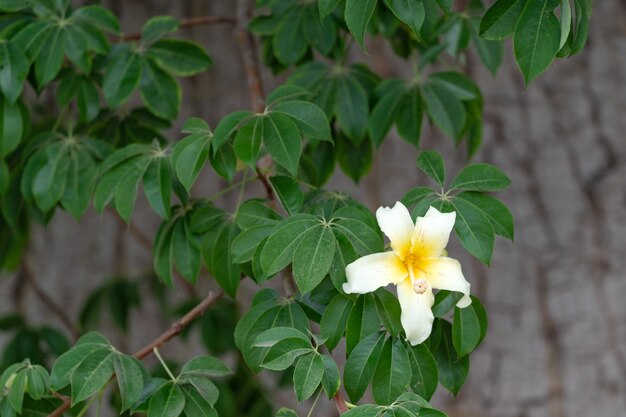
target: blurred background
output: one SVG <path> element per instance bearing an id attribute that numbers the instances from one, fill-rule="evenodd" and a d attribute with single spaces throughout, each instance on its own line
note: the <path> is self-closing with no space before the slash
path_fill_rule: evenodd
<path id="1" fill-rule="evenodd" d="M 489 335 L 472 358 L 470 378 L 456 399 L 440 389 L 433 401 L 452 417 L 620 417 L 626 413 L 626 240 L 626 0 L 601 0 L 595 2 L 588 47 L 576 57 L 559 62 L 526 90 L 513 60 L 510 42 L 505 45 L 505 63 L 494 78 L 470 55 L 467 68 L 486 96 L 484 142 L 474 161 L 496 164 L 509 175 L 514 183 L 501 197 L 513 212 L 516 223 L 515 243 L 497 239 L 492 268 L 484 267 L 468 256 L 455 241 L 449 249 L 452 256 L 460 258 L 474 292 L 483 300 L 490 317 Z M 35 227 L 27 255 L 29 269 L 0 279 L 0 311 L 20 310 L 33 325 L 64 325 L 37 293 L 44 292 L 70 317 L 77 317 L 91 292 L 118 276 L 141 278 L 152 270 L 150 246 L 160 220 L 143 201 L 137 206 L 131 227 L 121 224 L 112 214 L 88 212 L 80 224 L 59 210 L 48 228 Z M 178 121 L 194 115 L 206 119 L 214 127 L 221 117 L 232 111 L 249 108 L 249 95 L 231 25 L 212 25 L 183 29 L 179 34 L 204 44 L 215 62 L 212 70 L 184 82 L 183 108 Z M 350 192 L 372 209 L 396 202 L 408 189 L 428 182 L 415 166 L 416 150 L 392 134 L 376 157 L 372 172 L 357 185 L 338 172 L 327 188 Z M 115 0 L 102 2 L 119 14 L 125 33 L 136 33 L 148 17 L 168 13 L 178 18 L 194 16 L 235 16 L 235 1 L 219 0 Z M 142 307 L 130 313 L 127 339 L 107 315 L 92 326 L 132 352 L 166 329 L 172 319 L 154 299 L 144 297 Z M 381 40 L 369 39 L 367 54 L 355 49 L 353 61 L 365 60 L 382 76 L 397 76 L 410 72 L 410 64 L 396 59 Z M 465 151 L 426 126 L 421 148 L 443 152 L 452 172 L 464 164 Z M 162 348 L 165 356 L 187 358 L 204 351 L 197 334 L 187 343 L 176 342 Z M 213 194 L 227 185 L 208 173 L 197 183 L 194 193 L 199 196 Z M 292 392 L 263 392 L 277 404 L 296 407 Z M 172 291 L 173 305 L 187 297 L 191 290 L 180 284 Z M 245 306 L 255 287 L 248 282 L 240 291 L 241 305 Z M 331 403 L 319 405 L 315 415 L 335 415 Z M 283 79 L 264 73 L 266 92 Z M 153 292 L 155 278 L 147 277 L 140 288 Z M 200 295 L 211 285 L 205 278 L 197 290 Z M 172 129 L 170 139 L 179 140 L 179 125 Z M 229 207 L 232 197 L 227 196 L 217 203 Z M 0 348 L 4 348 L 9 340 L 6 334 L 0 338 Z"/>

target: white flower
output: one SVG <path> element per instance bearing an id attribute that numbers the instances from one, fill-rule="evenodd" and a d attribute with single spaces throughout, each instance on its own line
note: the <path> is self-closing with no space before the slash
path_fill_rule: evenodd
<path id="1" fill-rule="evenodd" d="M 396 285 L 401 311 L 401 322 L 408 341 L 413 345 L 421 344 L 430 335 L 434 318 L 431 308 L 434 302 L 433 289 L 442 289 L 459 292 L 464 294 L 456 306 L 463 308 L 471 305 L 470 292 L 470 285 L 463 276 L 460 264 L 457 260 L 444 256 L 450 234 L 455 222 L 456 212 L 442 213 L 431 206 L 424 217 L 419 217 L 414 225 L 407 208 L 398 201 L 393 208 L 381 207 L 376 212 L 377 221 L 381 229 L 390 240 L 392 251 L 367 255 L 346 266 L 347 283 L 343 283 L 344 292 L 362 294 L 372 292 L 391 283 Z"/>

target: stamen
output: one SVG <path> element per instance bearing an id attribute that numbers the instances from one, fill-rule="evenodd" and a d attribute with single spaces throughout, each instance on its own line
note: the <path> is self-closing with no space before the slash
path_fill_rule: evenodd
<path id="1" fill-rule="evenodd" d="M 420 279 L 415 281 L 414 281 L 413 285 L 414 291 L 418 294 L 423 294 L 428 290 L 429 286 L 429 284 L 427 280 L 423 278 Z"/>

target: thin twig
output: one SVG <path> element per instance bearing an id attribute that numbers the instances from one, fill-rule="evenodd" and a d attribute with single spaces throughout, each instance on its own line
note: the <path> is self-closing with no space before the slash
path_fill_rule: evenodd
<path id="1" fill-rule="evenodd" d="M 25 258 L 21 263 L 20 278 L 27 282 L 32 289 L 37 298 L 41 301 L 42 304 L 46 306 L 49 311 L 58 318 L 61 322 L 72 335 L 75 340 L 80 336 L 80 332 L 77 326 L 66 313 L 65 309 L 55 302 L 39 284 L 35 278 Z"/>
<path id="2" fill-rule="evenodd" d="M 203 16 L 199 17 L 195 17 L 183 19 L 180 21 L 179 28 L 184 28 L 202 25 L 217 24 L 227 24 L 232 25 L 236 24 L 236 19 L 230 17 L 214 16 Z M 123 42 L 134 41 L 141 39 L 142 35 L 141 33 L 132 33 L 134 34 L 124 35 L 120 37 L 115 41 L 119 42 Z"/>
<path id="3" fill-rule="evenodd" d="M 148 344 L 136 352 L 133 356 L 137 359 L 141 360 L 153 353 L 155 348 L 159 348 L 181 333 L 183 329 L 196 319 L 200 317 L 209 307 L 221 298 L 224 294 L 222 290 L 211 291 L 198 305 L 197 305 L 178 321 L 172 324 L 165 332 Z M 71 398 L 54 394 L 65 401 L 55 411 L 48 415 L 48 417 L 59 417 L 71 407 Z"/>

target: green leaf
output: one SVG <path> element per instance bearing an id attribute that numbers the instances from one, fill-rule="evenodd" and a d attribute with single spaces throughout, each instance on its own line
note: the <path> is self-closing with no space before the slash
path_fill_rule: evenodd
<path id="1" fill-rule="evenodd" d="M 345 269 L 347 265 L 356 260 L 358 256 L 354 248 L 347 237 L 341 233 L 335 233 L 336 242 L 335 255 L 329 273 L 334 286 L 340 294 L 344 294 L 342 286 L 346 281 Z"/>
<path id="2" fill-rule="evenodd" d="M 243 263 L 251 261 L 257 248 L 263 240 L 267 238 L 274 231 L 274 225 L 260 225 L 249 228 L 243 231 L 236 236 L 232 243 L 231 249 L 233 261 L 237 263 Z"/>
<path id="3" fill-rule="evenodd" d="M 276 30 L 276 34 L 273 38 L 272 44 L 275 56 L 283 65 L 292 65 L 298 62 L 307 51 L 308 45 L 304 34 L 302 22 L 305 14 L 303 8 L 292 8 L 280 22 Z"/>
<path id="4" fill-rule="evenodd" d="M 322 21 L 323 19 L 334 11 L 341 1 L 342 0 L 319 0 L 318 2 L 320 18 Z"/>
<path id="5" fill-rule="evenodd" d="M 233 297 L 235 297 L 241 278 L 241 271 L 240 266 L 232 262 L 232 252 L 227 248 L 230 248 L 235 237 L 238 232 L 236 225 L 232 223 L 226 223 L 220 230 L 213 244 L 209 255 L 205 254 L 205 261 L 209 269 L 225 292 Z"/>
<path id="6" fill-rule="evenodd" d="M 144 175 L 143 180 L 144 192 L 148 201 L 157 214 L 164 219 L 169 218 L 171 199 L 172 181 L 169 163 L 164 157 L 156 157 L 150 164 Z"/>
<path id="7" fill-rule="evenodd" d="M 99 349 L 91 353 L 79 364 L 71 375 L 72 403 L 75 404 L 81 402 L 94 395 L 108 383 L 114 372 L 114 367 L 113 363 L 115 354 L 110 349 Z"/>
<path id="8" fill-rule="evenodd" d="M 324 310 L 320 324 L 320 336 L 326 340 L 325 344 L 329 350 L 333 350 L 337 346 L 344 334 L 349 315 L 353 307 L 351 300 L 340 294 L 337 294 Z"/>
<path id="9" fill-rule="evenodd" d="M 26 370 L 28 382 L 27 386 L 29 395 L 32 399 L 36 401 L 40 401 L 48 391 L 49 389 L 50 378 L 46 370 L 42 366 L 38 365 L 34 365 L 34 366 Z"/>
<path id="10" fill-rule="evenodd" d="M 10 184 L 10 174 L 9 169 L 7 164 L 4 160 L 0 159 L 0 197 L 4 197 L 4 196 L 8 189 Z"/>
<path id="11" fill-rule="evenodd" d="M 155 115 L 168 120 L 175 119 L 180 108 L 181 98 L 182 94 L 178 82 L 171 76 L 159 68 L 150 61 L 146 60 L 143 65 L 143 73 L 141 78 L 140 87 L 141 96 L 147 108 Z"/>
<path id="12" fill-rule="evenodd" d="M 209 149 L 211 138 L 210 132 L 206 133 L 197 132 L 191 134 L 173 146 L 171 157 L 171 163 L 181 184 L 184 186 L 188 193 L 200 174 L 209 156 Z"/>
<path id="13" fill-rule="evenodd" d="M 185 396 L 185 403 L 184 412 L 186 416 L 209 417 L 217 417 L 217 413 L 210 403 L 205 400 L 198 392 L 195 388 L 188 384 L 185 384 L 181 386 Z"/>
<path id="14" fill-rule="evenodd" d="M 479 98 L 480 94 L 478 88 L 470 78 L 458 72 L 450 71 L 445 72 L 440 72 L 433 74 L 429 77 L 429 81 L 445 88 L 457 98 L 463 101 L 471 101 Z"/>
<path id="15" fill-rule="evenodd" d="M 440 319 L 436 319 L 439 323 L 442 329 L 442 337 L 438 347 L 434 354 L 439 373 L 439 380 L 441 384 L 453 394 L 457 395 L 465 381 L 469 372 L 469 356 L 465 356 L 461 358 L 458 357 L 455 351 L 452 340 L 452 326 L 449 322 Z"/>
<path id="16" fill-rule="evenodd" d="M 348 28 L 362 48 L 364 44 L 364 38 L 365 32 L 374 12 L 376 5 L 376 0 L 347 0 L 346 3 L 344 15 L 345 21 Z"/>
<path id="17" fill-rule="evenodd" d="M 368 128 L 371 136 L 376 145 L 380 146 L 391 127 L 398 114 L 398 111 L 404 106 L 405 96 L 405 84 L 403 80 L 392 79 L 387 82 L 383 82 L 377 89 L 384 91 L 382 96 L 375 105 L 368 122 Z"/>
<path id="18" fill-rule="evenodd" d="M 303 136 L 311 139 L 332 141 L 332 137 L 329 122 L 325 113 L 316 105 L 309 102 L 298 100 L 287 100 L 279 103 L 272 107 L 272 112 L 282 113 L 290 117 L 297 125 Z"/>
<path id="19" fill-rule="evenodd" d="M 439 290 L 435 296 L 435 301 L 432 307 L 432 312 L 435 317 L 442 317 L 449 313 L 453 309 L 457 303 L 463 296 L 461 293 L 445 290 Z"/>
<path id="20" fill-rule="evenodd" d="M 287 266 L 293 259 L 296 249 L 308 230 L 319 222 L 314 216 L 307 214 L 296 214 L 284 220 L 277 226 L 275 231 L 269 238 L 261 254 L 261 263 L 264 271 L 267 276 L 272 276 Z"/>
<path id="21" fill-rule="evenodd" d="M 61 69 L 64 57 L 63 30 L 58 28 L 52 30 L 45 44 L 35 62 L 35 74 L 39 89 L 46 85 L 55 78 Z"/>
<path id="22" fill-rule="evenodd" d="M 277 344 L 278 342 L 289 339 L 298 339 L 305 342 L 305 347 L 310 347 L 309 337 L 297 329 L 290 327 L 276 327 L 267 330 L 258 335 L 252 344 L 256 347 L 271 347 Z"/>
<path id="23" fill-rule="evenodd" d="M 321 355 L 316 352 L 312 352 L 299 358 L 294 370 L 293 379 L 297 400 L 300 402 L 309 398 L 316 391 L 322 380 L 324 373 L 324 366 Z"/>
<path id="24" fill-rule="evenodd" d="M 589 26 L 592 9 L 592 0 L 574 0 L 575 12 L 575 22 L 573 34 L 574 34 L 571 49 L 569 52 L 570 56 L 574 55 L 581 51 L 585 45 L 589 34 Z"/>
<path id="25" fill-rule="evenodd" d="M 445 165 L 443 159 L 440 154 L 434 151 L 422 151 L 417 158 L 417 164 L 420 169 L 437 183 L 442 189 L 445 185 Z"/>
<path id="26" fill-rule="evenodd" d="M 222 377 L 230 375 L 233 373 L 221 360 L 211 356 L 200 356 L 189 361 L 181 368 L 181 375 L 193 375 L 205 377 Z"/>
<path id="27" fill-rule="evenodd" d="M 452 329 L 452 339 L 454 347 L 458 357 L 462 357 L 470 353 L 477 347 L 480 340 L 481 333 L 481 329 L 479 321 L 474 309 L 469 306 L 465 308 L 455 307 L 453 324 Z"/>
<path id="28" fill-rule="evenodd" d="M 183 387 L 191 388 L 194 391 L 211 407 L 213 407 L 219 398 L 219 391 L 212 381 L 203 376 L 185 374 L 180 376 L 179 380 Z"/>
<path id="29" fill-rule="evenodd" d="M 147 57 L 153 60 L 164 70 L 172 74 L 179 76 L 190 76 L 207 70 L 212 64 L 212 60 L 200 45 L 190 41 L 175 39 L 163 39 L 150 46 L 147 51 Z"/>
<path id="30" fill-rule="evenodd" d="M 570 4 L 570 0 L 561 0 L 561 16 L 560 20 L 561 28 L 561 35 L 559 45 L 559 50 L 564 47 L 570 34 L 572 27 L 572 13 Z"/>
<path id="31" fill-rule="evenodd" d="M 514 37 L 514 47 L 515 57 L 527 85 L 541 74 L 551 65 L 559 50 L 560 36 L 560 24 L 554 13 L 554 9 L 558 4 L 558 0 L 528 0 L 516 26 Z"/>
<path id="32" fill-rule="evenodd" d="M 26 391 L 28 381 L 27 376 L 27 372 L 23 371 L 17 373 L 11 385 L 10 390 L 8 396 L 8 401 L 11 406 L 17 413 L 21 414 L 23 405 L 25 391 Z"/>
<path id="33" fill-rule="evenodd" d="M 384 288 L 380 288 L 374 292 L 374 293 L 378 315 L 387 330 L 393 337 L 397 337 L 402 330 L 402 328 L 400 320 L 401 310 L 399 302 L 397 298 Z"/>
<path id="34" fill-rule="evenodd" d="M 129 409 L 140 399 L 143 389 L 144 383 L 144 379 L 141 366 L 136 359 L 120 354 L 119 354 L 114 357 L 113 365 L 118 385 L 122 400 L 122 406 L 121 411 L 125 411 Z"/>
<path id="35" fill-rule="evenodd" d="M 73 25 L 69 25 L 62 30 L 62 40 L 64 52 L 68 59 L 82 71 L 89 74 L 91 67 L 91 57 L 87 51 L 89 44 L 82 31 Z"/>
<path id="36" fill-rule="evenodd" d="M 27 55 L 30 61 L 34 62 L 39 55 L 46 42 L 50 36 L 50 32 L 53 30 L 54 26 L 50 21 L 40 21 L 27 25 L 19 32 L 15 36 L 13 40 Z"/>
<path id="37" fill-rule="evenodd" d="M 370 217 L 369 221 L 361 210 L 349 206 L 338 209 L 333 215 L 334 222 L 332 226 L 347 238 L 360 256 L 364 256 L 373 253 L 382 252 L 383 248 L 383 242 L 380 233 L 374 229 L 376 223 L 369 212 L 366 216 Z"/>
<path id="38" fill-rule="evenodd" d="M 160 387 L 157 391 L 152 394 L 150 398 L 148 415 L 151 417 L 179 417 L 185 407 L 185 395 L 177 383 L 169 382 Z"/>
<path id="39" fill-rule="evenodd" d="M 169 222 L 163 222 L 160 227 L 155 238 L 152 252 L 153 258 L 153 266 L 156 273 L 157 277 L 167 285 L 171 287 L 173 286 L 172 273 L 172 268 L 173 264 L 171 247 L 172 237 L 173 223 Z"/>
<path id="40" fill-rule="evenodd" d="M 341 135 L 337 140 L 337 155 L 339 163 L 343 171 L 347 175 L 354 181 L 358 183 L 361 178 L 369 172 L 372 166 L 373 158 L 373 152 L 371 140 L 367 136 L 357 145 Z"/>
<path id="41" fill-rule="evenodd" d="M 489 69 L 491 73 L 495 75 L 503 60 L 503 50 L 502 43 L 498 41 L 483 39 L 479 34 L 480 18 L 471 18 L 469 24 L 472 40 L 476 48 L 476 50 L 482 63 Z"/>
<path id="42" fill-rule="evenodd" d="M 301 356 L 314 351 L 308 340 L 305 340 L 293 338 L 289 338 L 281 341 L 269 348 L 266 355 L 263 360 L 262 367 L 266 369 L 277 371 L 283 371 L 292 366 L 296 359 L 297 359 Z"/>
<path id="43" fill-rule="evenodd" d="M 487 334 L 488 326 L 488 318 L 487 313 L 483 305 L 478 298 L 472 295 L 470 297 L 472 301 L 471 307 L 474 311 L 478 320 L 480 327 L 480 336 L 478 344 L 482 343 Z"/>
<path id="44" fill-rule="evenodd" d="M 341 380 L 339 372 L 337 365 L 332 357 L 323 353 L 322 357 L 322 361 L 324 366 L 324 374 L 322 380 L 322 386 L 328 397 L 330 399 L 338 392 L 341 384 Z"/>
<path id="45" fill-rule="evenodd" d="M 150 162 L 150 158 L 141 156 L 130 160 L 124 166 L 123 177 L 120 178 L 115 188 L 114 199 L 115 207 L 122 218 L 128 223 L 133 212 L 138 186 L 140 181 L 143 177 Z"/>
<path id="46" fill-rule="evenodd" d="M 186 219 L 179 219 L 174 226 L 171 245 L 171 254 L 177 269 L 185 280 L 191 283 L 195 283 L 200 270 L 201 257 L 199 245 L 196 238 L 192 233 Z"/>
<path id="47" fill-rule="evenodd" d="M 236 169 L 237 161 L 231 142 L 230 141 L 213 153 L 209 153 L 209 160 L 215 172 L 223 178 L 230 182 L 233 178 Z"/>
<path id="48" fill-rule="evenodd" d="M 104 75 L 102 88 L 106 102 L 112 107 L 118 107 L 130 97 L 139 84 L 142 66 L 140 56 L 127 44 L 120 44 L 113 48 L 110 54 L 110 60 L 108 64 Z"/>
<path id="49" fill-rule="evenodd" d="M 1 105 L 0 110 L 0 160 L 16 149 L 21 141 L 23 133 L 23 116 L 19 104 L 11 104 L 11 102 L 5 98 L 0 98 Z"/>
<path id="50" fill-rule="evenodd" d="M 79 111 L 79 117 L 81 121 L 88 122 L 92 121 L 99 113 L 101 109 L 99 93 L 93 81 L 82 79 L 77 84 L 77 89 L 76 93 L 77 97 L 77 104 Z"/>
<path id="51" fill-rule="evenodd" d="M 528 0 L 497 0 L 485 13 L 480 23 L 480 36 L 489 40 L 501 40 L 513 34 L 525 4 Z"/>
<path id="52" fill-rule="evenodd" d="M 234 140 L 234 150 L 236 157 L 254 169 L 259 155 L 262 141 L 264 134 L 264 116 L 257 116 L 246 123 L 240 128 Z"/>
<path id="53" fill-rule="evenodd" d="M 270 154 L 278 164 L 295 176 L 297 172 L 301 153 L 301 138 L 296 124 L 287 116 L 281 114 L 271 113 L 263 118 L 263 138 L 265 146 Z"/>
<path id="54" fill-rule="evenodd" d="M 0 42 L 0 89 L 4 95 L 4 99 L 11 103 L 15 103 L 21 94 L 25 80 L 29 70 L 29 62 L 23 50 L 14 42 Z"/>
<path id="55" fill-rule="evenodd" d="M 474 191 L 498 191 L 508 187 L 511 183 L 510 179 L 498 168 L 492 165 L 480 163 L 469 165 L 464 168 L 454 179 L 450 185 L 450 190 L 459 189 Z"/>
<path id="56" fill-rule="evenodd" d="M 483 213 L 483 214 L 489 221 L 495 233 L 513 241 L 514 237 L 514 223 L 512 215 L 508 208 L 498 200 L 488 195 L 475 192 L 462 192 L 455 196 L 455 199 L 463 199 L 469 204 L 474 206 Z"/>
<path id="57" fill-rule="evenodd" d="M 425 18 L 425 11 L 423 2 L 420 0 L 385 0 L 386 5 L 394 14 L 397 18 L 408 25 L 413 31 L 419 40 L 420 36 L 421 28 Z"/>
<path id="58" fill-rule="evenodd" d="M 323 225 L 319 225 L 309 229 L 303 236 L 295 252 L 293 260 L 293 272 L 296 284 L 303 295 L 313 290 L 323 279 L 330 269 L 335 251 L 335 239 L 332 231 L 330 227 Z"/>
<path id="59" fill-rule="evenodd" d="M 147 45 L 153 43 L 168 34 L 177 31 L 179 27 L 179 21 L 170 16 L 156 16 L 149 19 L 144 25 L 142 29 L 142 43 L 147 44 Z"/>
<path id="60" fill-rule="evenodd" d="M 253 340 L 262 331 L 252 332 L 261 316 L 271 309 L 278 307 L 278 301 L 273 297 L 270 299 L 256 303 L 253 302 L 252 306 L 238 322 L 234 332 L 234 342 L 238 349 L 242 350 L 245 342 L 249 339 Z M 263 292 L 259 292 L 256 297 L 263 295 Z M 267 292 L 272 290 L 264 290 Z"/>
<path id="61" fill-rule="evenodd" d="M 455 230 L 464 248 L 484 264 L 489 265 L 493 251 L 494 239 L 494 231 L 489 221 L 482 212 L 472 205 L 461 199 L 452 200 L 452 204 L 457 213 L 456 215 Z"/>
<path id="62" fill-rule="evenodd" d="M 212 147 L 214 156 L 221 147 L 228 139 L 232 137 L 237 130 L 240 124 L 246 119 L 252 115 L 252 113 L 248 111 L 241 111 L 232 113 L 224 117 L 218 124 L 213 134 Z"/>
<path id="63" fill-rule="evenodd" d="M 275 211 L 259 200 L 248 200 L 240 206 L 236 214 L 236 225 L 242 229 L 247 229 L 258 226 L 265 225 L 276 225 L 281 219 L 280 215 Z"/>
<path id="64" fill-rule="evenodd" d="M 346 330 L 346 350 L 349 356 L 353 350 L 358 345 L 360 341 L 372 334 L 377 333 L 380 329 L 380 322 L 377 311 L 375 298 L 373 294 L 366 294 L 359 296 L 349 315 Z"/>
<path id="65" fill-rule="evenodd" d="M 290 214 L 296 214 L 302 208 L 303 202 L 303 195 L 299 185 L 295 179 L 287 176 L 272 176 L 269 180 L 275 193 L 284 209 Z"/>
<path id="66" fill-rule="evenodd" d="M 201 234 L 209 231 L 223 221 L 225 214 L 224 210 L 209 204 L 206 205 L 201 205 L 194 210 L 191 219 L 191 230 L 195 233 Z"/>
<path id="67" fill-rule="evenodd" d="M 362 397 L 374 375 L 383 345 L 385 336 L 377 332 L 370 335 L 362 340 L 354 349 L 348 358 L 344 370 L 344 386 L 349 397 L 352 402 L 356 402 Z"/>
<path id="68" fill-rule="evenodd" d="M 395 401 L 400 395 L 406 391 L 411 381 L 411 368 L 409 360 L 409 356 L 401 340 L 395 340 L 389 337 L 384 343 L 380 354 L 374 375 L 372 387 L 372 391 L 374 399 L 378 404 L 388 405 Z"/>
<path id="69" fill-rule="evenodd" d="M 404 105 L 400 108 L 396 118 L 396 125 L 398 133 L 401 137 L 417 147 L 419 144 L 423 119 L 423 104 L 420 89 L 417 85 L 405 93 L 405 98 Z"/>
<path id="70" fill-rule="evenodd" d="M 445 87 L 438 83 L 429 82 L 424 85 L 422 93 L 427 109 L 428 113 L 435 124 L 447 134 L 454 138 L 458 138 L 461 134 L 466 122 L 466 111 L 461 101 Z"/>
<path id="71" fill-rule="evenodd" d="M 94 183 L 96 168 L 95 164 L 89 153 L 82 148 L 78 148 L 69 154 L 69 164 L 67 172 L 66 186 L 60 201 L 64 208 L 78 220 L 88 207 Z"/>
<path id="72" fill-rule="evenodd" d="M 367 131 L 369 107 L 367 92 L 354 76 L 339 76 L 335 78 L 336 90 L 336 96 L 334 110 L 338 124 L 342 130 L 351 141 L 356 144 L 361 143 Z"/>
<path id="73" fill-rule="evenodd" d="M 55 390 L 59 390 L 70 384 L 70 378 L 75 369 L 92 353 L 98 350 L 107 350 L 104 345 L 96 343 L 84 343 L 86 344 L 81 344 L 64 353 L 57 359 L 52 368 L 51 375 L 51 387 Z"/>
<path id="74" fill-rule="evenodd" d="M 67 184 L 67 175 L 70 163 L 65 143 L 57 142 L 45 148 L 44 152 L 46 156 L 46 163 L 37 173 L 32 184 L 32 194 L 38 207 L 44 212 L 53 208 L 63 195 Z"/>
<path id="75" fill-rule="evenodd" d="M 90 5 L 79 8 L 72 13 L 72 18 L 87 22 L 95 26 L 104 31 L 114 34 L 120 34 L 120 25 L 118 20 L 114 13 L 108 8 L 96 5 Z"/>
<path id="76" fill-rule="evenodd" d="M 433 396 L 437 388 L 438 382 L 438 374 L 437 363 L 425 344 L 421 344 L 407 348 L 411 365 L 412 376 L 411 381 L 411 388 L 415 393 L 428 400 Z"/>

